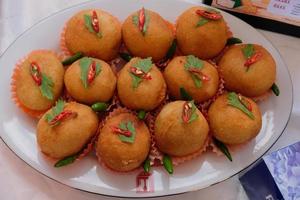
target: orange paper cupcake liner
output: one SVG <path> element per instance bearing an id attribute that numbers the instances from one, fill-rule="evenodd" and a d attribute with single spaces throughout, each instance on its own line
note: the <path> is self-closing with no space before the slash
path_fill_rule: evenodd
<path id="1" fill-rule="evenodd" d="M 49 109 L 47 109 L 43 111 L 36 111 L 28 108 L 24 105 L 21 102 L 18 98 L 16 92 L 16 81 L 18 80 L 21 67 L 22 63 L 33 53 L 48 52 L 52 53 L 61 60 L 61 56 L 60 56 L 55 52 L 54 51 L 41 49 L 42 50 L 35 50 L 30 53 L 26 56 L 18 61 L 15 66 L 12 77 L 11 78 L 11 89 L 12 99 L 17 106 L 24 112 L 30 116 L 35 118 L 39 118 Z"/>
<path id="2" fill-rule="evenodd" d="M 86 145 L 82 151 L 78 156 L 75 161 L 79 161 L 80 160 L 86 156 L 91 152 L 93 151 L 96 140 L 98 138 L 99 130 L 99 126 L 95 134 L 91 139 Z"/>
<path id="3" fill-rule="evenodd" d="M 253 97 L 250 98 L 257 103 L 259 102 L 266 101 L 269 97 L 270 99 L 271 94 L 272 96 L 272 91 L 270 88 L 268 91 L 263 94 L 259 96 Z"/>
<path id="4" fill-rule="evenodd" d="M 66 27 L 67 25 L 65 24 L 62 31 L 60 35 L 60 48 L 62 52 L 64 57 L 68 57 L 73 55 L 72 54 L 69 50 L 66 45 L 66 37 L 65 39 Z"/>

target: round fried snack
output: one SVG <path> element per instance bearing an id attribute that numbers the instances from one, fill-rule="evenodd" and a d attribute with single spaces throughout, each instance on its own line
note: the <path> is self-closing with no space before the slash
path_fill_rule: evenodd
<path id="1" fill-rule="evenodd" d="M 74 102 L 66 103 L 64 107 L 64 111 L 71 111 L 77 113 L 65 119 L 55 125 L 53 125 L 47 121 L 47 115 L 52 113 L 53 111 L 51 108 L 39 121 L 37 127 L 37 141 L 43 153 L 52 158 L 61 159 L 66 157 L 77 153 L 83 149 L 84 147 L 96 133 L 98 126 L 98 119 L 97 115 L 93 112 L 91 108 L 85 105 Z"/>
<path id="2" fill-rule="evenodd" d="M 228 98 L 229 93 L 227 93 L 217 98 L 217 99 L 210 107 L 208 113 L 210 127 L 212 132 L 213 136 L 224 143 L 229 144 L 240 144 L 248 141 L 256 136 L 259 132 L 261 128 L 262 124 L 262 119 L 261 114 L 259 108 L 255 102 L 250 99 L 245 97 L 241 97 L 249 109 L 253 115 L 253 119 L 245 113 L 237 108 L 229 104 L 229 96 Z"/>
<path id="3" fill-rule="evenodd" d="M 45 111 L 53 105 L 60 95 L 62 91 L 63 87 L 63 83 L 64 69 L 59 59 L 53 52 L 44 50 L 31 52 L 26 60 L 20 65 L 20 70 L 16 73 L 18 73 L 15 80 L 16 91 L 16 95 L 19 102 L 27 108 L 31 110 L 38 111 Z M 40 70 L 41 76 L 46 76 L 52 84 L 51 83 L 49 87 L 53 95 L 53 99 L 50 99 L 42 95 L 41 88 L 44 80 L 42 78 L 42 84 L 39 86 L 35 81 L 32 76 L 31 72 L 31 68 L 33 63 L 39 66 Z"/>
<path id="4" fill-rule="evenodd" d="M 92 104 L 96 102 L 106 102 L 110 100 L 114 93 L 116 85 L 116 78 L 110 66 L 105 62 L 101 60 L 93 58 L 89 58 L 87 59 L 91 59 L 91 65 L 93 61 L 99 67 L 100 71 L 95 77 L 91 83 L 88 83 L 87 87 L 85 87 L 84 81 L 82 81 L 81 77 L 84 70 L 81 67 L 82 60 L 87 58 L 83 58 L 75 62 L 71 66 L 70 65 L 66 71 L 64 78 L 65 85 L 69 94 L 76 100 L 80 102 L 88 104 Z M 84 75 L 88 76 L 88 73 Z"/>
<path id="5" fill-rule="evenodd" d="M 155 61 L 161 60 L 166 56 L 167 52 L 171 45 L 174 39 L 174 35 L 173 31 L 168 24 L 160 15 L 155 12 L 148 10 L 144 9 L 145 15 L 145 28 L 146 26 L 145 33 L 139 29 L 139 14 L 143 9 L 135 12 L 129 16 L 125 21 L 122 27 L 122 34 L 125 45 L 131 53 L 133 55 L 137 57 L 143 57 L 141 58 L 151 57 Z"/>
<path id="6" fill-rule="evenodd" d="M 173 58 L 167 66 L 164 72 L 164 77 L 167 84 L 168 90 L 173 97 L 177 99 L 181 99 L 180 90 L 181 87 L 185 89 L 192 97 L 197 103 L 202 102 L 207 100 L 215 95 L 218 89 L 219 83 L 219 77 L 218 73 L 216 69 L 213 65 L 206 61 L 199 60 L 203 63 L 203 68 L 200 70 L 201 74 L 208 78 L 208 80 L 201 80 L 202 85 L 198 88 L 192 77 L 192 73 L 187 70 L 185 66 L 187 62 L 187 56 L 180 56 Z"/>
<path id="7" fill-rule="evenodd" d="M 130 171 L 140 166 L 147 157 L 150 147 L 150 135 L 149 131 L 147 127 L 143 121 L 137 119 L 137 117 L 132 114 L 128 113 L 121 113 L 117 115 L 108 119 L 102 129 L 101 129 L 96 148 L 97 155 L 100 156 L 102 162 L 108 167 L 113 170 L 123 172 Z M 114 131 L 112 127 L 118 128 L 121 123 L 127 124 L 128 123 L 132 123 L 135 130 L 135 137 L 132 143 L 120 140 L 120 134 Z"/>
<path id="8" fill-rule="evenodd" d="M 96 9 L 91 10 L 84 10 L 79 12 L 72 17 L 67 23 L 64 38 L 65 36 L 65 42 L 67 47 L 72 54 L 79 52 L 82 52 L 84 55 L 98 58 L 107 61 L 111 60 L 116 57 L 121 43 L 121 25 L 117 18 L 106 12 L 102 10 Z M 88 19 L 92 20 L 94 10 L 96 12 L 98 20 L 98 26 L 100 32 L 96 33 Z"/>
<path id="9" fill-rule="evenodd" d="M 225 53 L 221 59 L 218 64 L 220 68 L 220 72 L 225 82 L 225 86 L 228 90 L 235 91 L 242 94 L 246 96 L 252 97 L 259 96 L 267 92 L 275 81 L 276 75 L 276 64 L 272 56 L 266 49 L 259 45 L 253 44 L 254 52 L 261 54 L 257 61 L 248 67 L 244 65 L 247 59 L 243 53 L 243 49 L 245 49 L 248 44 L 243 44 L 241 45 L 234 45 L 229 48 Z"/>
<path id="10" fill-rule="evenodd" d="M 147 110 L 145 111 L 151 110 L 158 106 L 162 102 L 165 97 L 166 93 L 166 84 L 162 75 L 159 69 L 153 64 L 151 64 L 151 68 L 149 72 L 151 78 L 150 80 L 142 79 L 137 86 L 134 86 L 134 78 L 130 70 L 131 66 L 132 67 L 136 65 L 134 64 L 147 59 L 133 58 L 125 65 L 119 73 L 117 84 L 118 94 L 121 101 L 125 106 L 131 109 L 140 110 Z"/>
<path id="11" fill-rule="evenodd" d="M 161 151 L 170 155 L 175 156 L 184 156 L 195 152 L 201 149 L 205 143 L 208 136 L 209 128 L 208 124 L 206 120 L 200 111 L 196 108 L 195 112 L 198 118 L 190 122 L 184 122 L 182 118 L 185 101 L 174 101 L 164 106 L 156 119 L 155 124 L 155 140 L 158 147 Z"/>
<path id="12" fill-rule="evenodd" d="M 200 16 L 197 14 L 197 10 L 203 11 L 208 9 L 206 8 L 198 6 L 196 7 L 192 7 L 185 11 L 178 17 L 176 27 L 176 36 L 179 48 L 184 55 L 192 54 L 202 59 L 207 59 L 212 58 L 218 55 L 225 46 L 228 37 L 227 34 L 227 28 L 226 23 L 223 18 L 216 20 L 210 20 Z M 204 19 L 207 23 L 202 23 Z"/>

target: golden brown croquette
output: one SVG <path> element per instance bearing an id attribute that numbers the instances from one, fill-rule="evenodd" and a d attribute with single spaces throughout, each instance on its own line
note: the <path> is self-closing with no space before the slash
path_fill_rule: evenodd
<path id="1" fill-rule="evenodd" d="M 147 157 L 150 147 L 150 135 L 149 131 L 147 127 L 143 121 L 137 119 L 137 117 L 132 114 L 128 113 L 121 113 L 117 115 L 108 119 L 102 129 L 101 129 L 96 148 L 97 155 L 100 156 L 102 162 L 108 167 L 113 170 L 125 172 L 130 171 L 140 166 Z M 121 141 L 119 135 L 113 131 L 112 127 L 118 127 L 122 123 L 126 123 L 128 122 L 132 122 L 135 130 L 135 140 L 131 143 Z"/>
<path id="2" fill-rule="evenodd" d="M 65 103 L 64 110 L 69 110 L 78 114 L 74 117 L 69 118 L 54 126 L 48 123 L 46 119 L 46 115 L 52 112 L 51 108 L 39 121 L 37 127 L 37 141 L 42 152 L 52 158 L 61 159 L 68 156 L 73 155 L 81 151 L 84 147 L 97 132 L 98 124 L 98 117 L 92 109 L 88 106 L 74 102 Z"/>
<path id="3" fill-rule="evenodd" d="M 253 47 L 255 52 L 261 53 L 261 57 L 256 62 L 249 66 L 249 68 L 244 66 L 246 59 L 243 53 L 242 49 L 246 47 L 247 44 L 240 45 L 234 45 L 229 48 L 222 57 L 218 64 L 220 68 L 220 72 L 225 82 L 225 87 L 229 90 L 238 92 L 246 96 L 253 97 L 261 95 L 268 91 L 272 85 L 275 81 L 276 75 L 276 63 L 271 55 L 266 49 L 259 45 L 254 44 Z"/>
<path id="4" fill-rule="evenodd" d="M 84 55 L 98 58 L 107 61 L 111 60 L 116 57 L 121 43 L 121 25 L 117 18 L 116 18 L 107 12 L 98 9 L 90 10 L 92 9 L 78 12 L 67 22 L 65 32 L 65 40 L 66 46 L 71 53 L 73 54 L 81 51 Z M 97 15 L 100 35 L 95 33 L 87 27 L 85 18 L 89 18 L 91 19 L 93 15 L 93 11 L 95 11 Z"/>
<path id="5" fill-rule="evenodd" d="M 100 70 L 99 74 L 95 76 L 94 80 L 86 87 L 85 87 L 83 82 L 81 78 L 82 70 L 80 66 L 82 59 L 75 62 L 67 68 L 64 78 L 65 85 L 69 94 L 76 100 L 82 103 L 91 104 L 98 102 L 106 102 L 110 100 L 114 93 L 116 85 L 116 78 L 109 64 L 101 60 L 93 58 L 88 58 L 90 59 L 100 66 Z"/>
<path id="6" fill-rule="evenodd" d="M 218 55 L 225 46 L 228 37 L 227 34 L 227 28 L 226 23 L 223 18 L 216 20 L 208 20 L 202 17 L 197 14 L 197 10 L 207 10 L 207 8 L 198 6 L 196 7 L 192 7 L 185 11 L 178 17 L 176 25 L 176 36 L 179 48 L 184 55 L 192 54 L 202 59 L 207 59 L 212 58 Z M 202 20 L 207 20 L 207 23 L 200 25 L 196 25 Z"/>
<path id="7" fill-rule="evenodd" d="M 184 123 L 182 119 L 183 107 L 186 101 L 175 101 L 165 105 L 159 114 L 155 121 L 155 140 L 159 149 L 163 152 L 173 156 L 184 156 L 195 152 L 201 149 L 205 143 L 208 136 L 209 128 L 208 124 L 206 120 L 200 111 L 196 108 L 195 112 L 198 116 L 195 120 L 188 123 Z"/>
<path id="8" fill-rule="evenodd" d="M 27 58 L 21 65 L 19 70 L 15 81 L 16 89 L 16 95 L 21 104 L 27 108 L 31 110 L 38 111 L 45 111 L 51 107 L 55 102 L 61 94 L 63 87 L 63 83 L 64 69 L 59 59 L 55 54 L 50 51 L 41 50 L 32 52 Z M 41 76 L 44 75 L 48 77 L 51 81 L 53 83 L 50 89 L 54 99 L 50 99 L 44 96 L 41 91 L 41 86 L 37 85 L 32 76 L 31 71 L 32 63 L 36 63 L 40 68 Z"/>
<path id="9" fill-rule="evenodd" d="M 137 110 L 147 110 L 145 111 L 151 110 L 155 108 L 162 102 L 165 97 L 166 93 L 166 84 L 164 80 L 163 76 L 159 69 L 153 64 L 151 64 L 151 68 L 149 72 L 151 78 L 150 80 L 142 79 L 136 88 L 133 85 L 134 78 L 130 72 L 130 68 L 138 62 L 143 59 L 137 58 L 133 58 L 125 65 L 119 73 L 117 84 L 117 88 L 119 97 L 121 101 L 126 107 Z"/>
<path id="10" fill-rule="evenodd" d="M 244 112 L 233 106 L 229 105 L 228 94 L 230 93 L 226 93 L 219 97 L 217 99 L 210 107 L 208 113 L 210 127 L 212 132 L 213 136 L 224 143 L 229 144 L 240 144 L 245 142 L 255 137 L 259 132 L 261 128 L 262 124 L 262 119 L 261 114 L 259 108 L 255 102 L 249 98 L 243 97 L 250 106 L 252 114 L 253 114 L 254 118 L 252 119 L 246 114 Z"/>
<path id="11" fill-rule="evenodd" d="M 128 17 L 125 21 L 122 27 L 122 34 L 125 45 L 131 53 L 133 55 L 137 57 L 145 58 L 150 57 L 155 61 L 161 60 L 166 56 L 167 52 L 171 45 L 174 39 L 174 35 L 173 31 L 165 20 L 157 13 L 150 10 L 145 10 L 145 26 L 147 27 L 145 33 L 140 30 L 138 24 L 134 23 L 134 18 L 138 18 L 140 10 L 135 12 Z"/>
<path id="12" fill-rule="evenodd" d="M 172 59 L 170 63 L 167 66 L 164 72 L 164 77 L 166 81 L 168 89 L 171 95 L 176 99 L 181 99 L 180 92 L 180 87 L 183 87 L 192 97 L 197 103 L 202 102 L 207 100 L 215 95 L 218 89 L 219 83 L 219 77 L 218 73 L 216 69 L 213 65 L 206 61 L 200 61 L 203 63 L 203 67 L 200 72 L 208 78 L 208 80 L 202 80 L 202 85 L 199 87 L 196 86 L 194 81 L 192 77 L 192 73 L 188 71 L 185 67 L 187 60 L 187 56 L 180 56 Z"/>

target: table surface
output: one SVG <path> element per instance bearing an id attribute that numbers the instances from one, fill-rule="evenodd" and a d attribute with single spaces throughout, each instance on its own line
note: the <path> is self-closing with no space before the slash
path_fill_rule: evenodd
<path id="1" fill-rule="evenodd" d="M 117 199 L 92 194 L 73 189 L 58 183 L 40 174 L 27 165 L 17 157 L 6 147 L 4 143 L 0 139 L 0 199 L 32 200 L 57 199 L 88 200 L 99 199 Z M 22 0 L 0 0 L 0 54 L 2 54 L 9 45 L 24 31 L 43 18 L 70 6 L 83 2 L 85 0 L 54 0 L 50 1 L 32 0 L 20 1 Z M 291 74 L 294 88 L 294 103 L 291 118 L 285 131 L 282 136 L 272 148 L 270 152 L 292 143 L 300 140 L 300 122 L 300 94 L 298 88 L 300 84 L 300 66 L 296 66 L 300 61 L 300 39 L 285 35 L 259 30 L 265 37 L 271 41 L 281 54 Z M 220 199 L 247 199 L 244 191 L 238 180 L 237 176 L 226 181 L 199 191 L 176 196 L 159 198 L 160 199 L 211 199 L 209 200 Z"/>

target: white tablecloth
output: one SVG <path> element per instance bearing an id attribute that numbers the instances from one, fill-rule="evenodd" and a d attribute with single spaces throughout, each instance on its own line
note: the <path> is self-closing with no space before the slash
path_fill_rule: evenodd
<path id="1" fill-rule="evenodd" d="M 108 197 L 87 193 L 70 188 L 47 178 L 35 171 L 18 158 L 6 147 L 4 143 L 0 140 L 0 199 L 3 200 L 9 199 L 24 200 L 73 199 L 71 200 L 113 199 Z M 51 14 L 60 10 L 84 1 L 85 0 L 53 0 L 49 1 L 37 0 L 0 0 L 0 53 L 2 54 L 4 51 L 15 38 L 25 30 L 43 18 Z M 271 151 L 300 140 L 300 95 L 299 91 L 300 79 L 296 76 L 300 77 L 300 43 L 300 39 L 280 34 L 259 30 L 265 37 L 269 39 L 280 52 L 290 71 L 292 78 L 294 89 L 294 105 L 290 121 L 283 135 L 273 147 Z M 237 177 L 232 178 L 219 184 L 203 190 L 176 196 L 161 198 L 159 199 L 184 199 L 188 200 L 201 199 L 217 200 L 222 199 L 247 199 Z"/>

